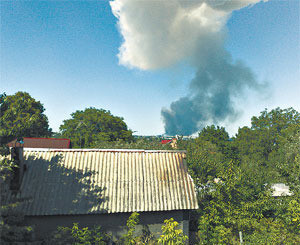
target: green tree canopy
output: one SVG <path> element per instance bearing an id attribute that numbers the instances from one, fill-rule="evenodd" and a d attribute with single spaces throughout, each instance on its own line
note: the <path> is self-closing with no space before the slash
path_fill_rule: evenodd
<path id="1" fill-rule="evenodd" d="M 0 244 L 25 243 L 31 241 L 33 231 L 32 227 L 24 226 L 24 216 L 21 210 L 18 210 L 21 199 L 11 193 L 11 182 L 14 175 L 14 171 L 17 167 L 16 162 L 6 157 L 10 152 L 7 143 L 16 137 L 27 136 L 32 136 L 49 135 L 51 132 L 48 127 L 48 122 L 47 118 L 43 113 L 44 109 L 41 103 L 34 100 L 28 93 L 23 92 L 19 92 L 11 96 L 6 96 L 6 94 L 0 94 L 0 175 Z M 7 203 L 7 195 L 13 196 Z M 33 131 L 34 127 L 36 127 L 37 131 Z"/>
<path id="2" fill-rule="evenodd" d="M 13 139 L 17 137 L 46 137 L 51 136 L 51 129 L 49 128 L 48 119 L 44 113 L 45 109 L 41 103 L 33 98 L 26 92 L 17 92 L 16 94 L 7 96 L 4 94 L 1 95 L 0 108 L 0 132 L 1 142 L 6 142 Z"/>
<path id="3" fill-rule="evenodd" d="M 246 127 L 240 128 L 234 140 L 234 144 L 237 150 L 238 157 L 244 168 L 248 168 L 251 166 L 252 171 L 257 171 L 264 176 L 265 180 L 263 181 L 271 180 L 278 181 L 277 177 L 280 177 L 275 167 L 276 164 L 279 160 L 278 150 L 281 148 L 285 138 L 294 133 L 289 131 L 295 131 L 300 124 L 300 113 L 292 108 L 284 109 L 277 108 L 270 111 L 266 109 L 257 117 L 252 117 L 251 122 L 251 127 Z"/>
<path id="4" fill-rule="evenodd" d="M 227 142 L 229 140 L 229 136 L 224 127 L 214 126 L 216 125 L 212 125 L 204 128 L 199 132 L 199 139 L 203 140 L 208 141 L 221 147 L 226 143 L 223 142 Z"/>
<path id="5" fill-rule="evenodd" d="M 101 142 L 110 142 L 118 140 L 123 140 L 126 142 L 130 142 L 133 138 L 131 130 L 128 130 L 127 126 L 122 117 L 113 116 L 110 112 L 103 109 L 98 109 L 91 107 L 84 110 L 78 110 L 70 115 L 73 118 L 64 121 L 60 128 L 62 136 L 70 138 L 74 147 L 93 147 L 97 146 Z"/>
<path id="6" fill-rule="evenodd" d="M 270 111 L 264 110 L 258 117 L 253 117 L 251 127 L 241 127 L 236 136 L 230 139 L 224 129 L 213 126 L 206 127 L 199 133 L 199 137 L 192 141 L 187 150 L 187 161 L 190 173 L 194 179 L 198 193 L 199 207 L 197 215 L 193 214 L 198 220 L 198 226 L 199 244 L 238 244 L 239 232 L 242 231 L 244 239 L 247 244 L 300 244 L 300 211 L 299 207 L 300 181 L 300 114 L 292 108 L 284 109 L 277 108 Z M 276 183 L 284 183 L 289 186 L 292 195 L 276 199 L 272 195 L 272 186 Z"/>
<path id="7" fill-rule="evenodd" d="M 293 124 L 300 124 L 300 113 L 295 110 L 292 108 L 284 109 L 280 109 L 279 107 L 270 111 L 269 113 L 267 109 L 266 108 L 263 112 L 262 110 L 260 117 L 252 117 L 251 122 L 251 128 L 254 129 L 271 129 L 279 133 L 284 129 L 288 127 Z"/>

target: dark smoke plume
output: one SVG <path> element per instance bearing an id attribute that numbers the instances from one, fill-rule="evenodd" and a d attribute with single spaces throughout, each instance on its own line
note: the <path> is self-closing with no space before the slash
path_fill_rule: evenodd
<path id="1" fill-rule="evenodd" d="M 256 90 L 261 90 L 264 86 L 258 83 L 253 72 L 240 61 L 234 63 L 230 60 L 229 55 L 222 55 L 218 54 L 208 58 L 205 63 L 199 66 L 196 74 L 189 86 L 189 94 L 170 104 L 170 109 L 163 108 L 161 113 L 165 126 L 165 134 L 172 135 L 178 134 L 183 135 L 191 135 L 210 123 L 217 124 L 226 120 L 235 120 L 239 112 L 235 109 L 234 98 L 242 96 L 244 89 L 248 88 Z"/>

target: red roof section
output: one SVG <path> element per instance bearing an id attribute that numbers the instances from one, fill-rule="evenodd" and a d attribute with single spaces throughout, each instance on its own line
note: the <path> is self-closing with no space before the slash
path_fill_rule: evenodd
<path id="1" fill-rule="evenodd" d="M 172 140 L 163 140 L 162 139 L 161 144 L 166 144 L 172 142 Z"/>
<path id="2" fill-rule="evenodd" d="M 66 139 L 48 138 L 34 138 L 24 137 L 23 140 L 24 142 L 23 147 L 26 148 L 45 148 L 64 149 L 69 149 L 70 147 L 70 139 Z M 9 147 L 20 146 L 20 143 L 16 143 L 16 139 L 7 144 Z"/>

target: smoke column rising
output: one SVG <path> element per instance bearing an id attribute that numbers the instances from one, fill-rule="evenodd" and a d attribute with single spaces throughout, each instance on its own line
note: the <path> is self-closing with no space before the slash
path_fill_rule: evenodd
<path id="1" fill-rule="evenodd" d="M 165 126 L 165 133 L 171 135 L 179 134 L 189 135 L 194 133 L 209 123 L 218 123 L 227 120 L 234 120 L 238 115 L 233 100 L 242 96 L 245 89 L 250 89 L 258 91 L 263 87 L 256 79 L 252 71 L 240 61 L 233 62 L 229 53 L 224 48 L 224 40 L 226 36 L 226 22 L 233 11 L 259 2 L 259 0 L 236 0 L 232 1 L 224 0 L 200 0 L 196 1 L 182 0 L 115 0 L 110 3 L 113 13 L 118 19 L 119 28 L 124 40 L 119 51 L 119 60 L 121 64 L 131 68 L 135 67 L 144 70 L 154 70 L 170 66 L 181 61 L 186 61 L 196 69 L 196 73 L 189 85 L 189 91 L 188 95 L 172 102 L 169 109 L 163 108 L 161 113 Z"/>

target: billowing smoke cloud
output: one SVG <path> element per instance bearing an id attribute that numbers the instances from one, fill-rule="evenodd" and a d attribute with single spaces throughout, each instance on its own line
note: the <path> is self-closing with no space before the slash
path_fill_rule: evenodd
<path id="1" fill-rule="evenodd" d="M 130 67 L 134 67 L 144 70 L 160 69 L 174 64 L 180 61 L 186 61 L 196 68 L 196 74 L 189 86 L 190 91 L 188 95 L 172 103 L 169 109 L 161 109 L 166 133 L 170 135 L 178 134 L 189 135 L 197 131 L 209 122 L 216 123 L 235 118 L 238 113 L 234 106 L 234 99 L 240 97 L 246 88 L 257 90 L 262 87 L 257 81 L 252 71 L 240 61 L 234 62 L 229 54 L 224 48 L 224 40 L 226 36 L 226 22 L 233 11 L 259 2 L 259 0 L 166 0 L 115 0 L 110 3 L 114 14 L 118 19 L 119 28 L 124 40 L 119 52 L 119 58 L 120 64 Z"/>

